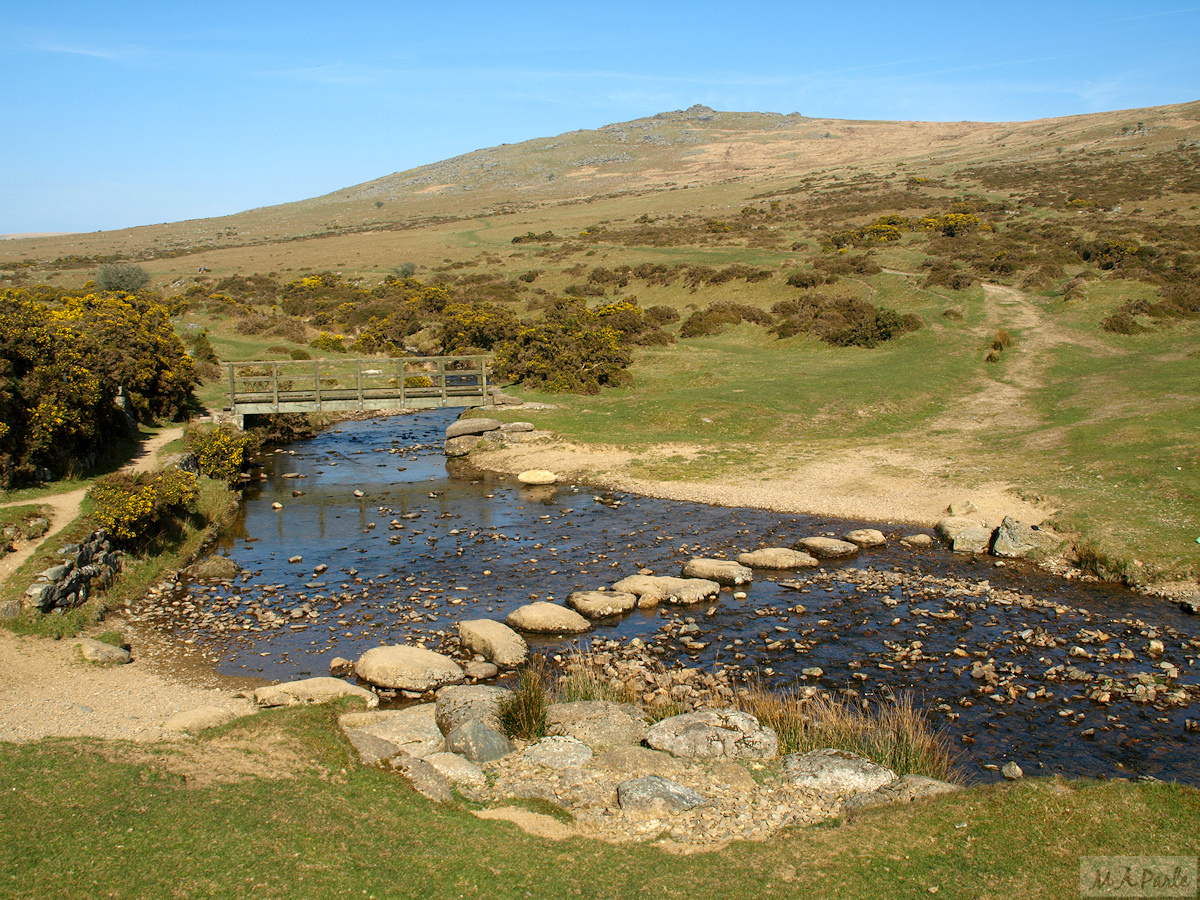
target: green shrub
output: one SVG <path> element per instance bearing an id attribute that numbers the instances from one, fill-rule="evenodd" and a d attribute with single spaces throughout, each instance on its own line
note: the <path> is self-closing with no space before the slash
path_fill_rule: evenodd
<path id="1" fill-rule="evenodd" d="M 150 281 L 150 275 L 146 270 L 135 264 L 119 262 L 103 265 L 99 268 L 95 281 L 97 286 L 104 291 L 135 293 L 148 285 Z"/>

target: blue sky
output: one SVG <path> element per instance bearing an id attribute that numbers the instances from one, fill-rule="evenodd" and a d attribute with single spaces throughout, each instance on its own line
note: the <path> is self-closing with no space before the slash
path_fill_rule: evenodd
<path id="1" fill-rule="evenodd" d="M 0 77 L 4 131 L 0 146 L 0 232 L 90 231 L 226 214 L 316 195 L 479 148 L 608 124 L 702 103 L 717 109 L 770 111 L 833 118 L 1009 121 L 1200 100 L 1200 6 L 1188 2 L 952 3 L 711 2 L 601 3 L 361 2 L 113 3 L 0 0 Z"/>

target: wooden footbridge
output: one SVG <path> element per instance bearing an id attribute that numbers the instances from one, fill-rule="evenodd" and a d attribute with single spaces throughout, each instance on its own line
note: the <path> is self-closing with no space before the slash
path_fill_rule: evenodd
<path id="1" fill-rule="evenodd" d="M 459 407 L 476 407 L 488 404 L 488 356 L 448 357 L 441 356 L 381 359 L 227 362 L 230 413 L 240 420 L 245 415 Z"/>

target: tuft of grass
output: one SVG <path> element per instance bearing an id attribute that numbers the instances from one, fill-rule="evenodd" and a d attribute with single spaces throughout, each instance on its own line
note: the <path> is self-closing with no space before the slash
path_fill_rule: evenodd
<path id="1" fill-rule="evenodd" d="M 547 662 L 543 656 L 535 654 L 519 672 L 516 689 L 501 702 L 498 711 L 498 718 L 502 731 L 511 738 L 532 741 L 545 736 L 547 732 L 547 718 L 546 713 L 549 702 L 547 687 Z"/>
<path id="2" fill-rule="evenodd" d="M 124 635 L 119 632 L 110 630 L 102 633 L 96 636 L 95 640 L 117 647 L 127 647 Z"/>
<path id="3" fill-rule="evenodd" d="M 1004 328 L 1000 328 L 993 333 L 992 348 L 997 351 L 1002 351 L 1012 345 L 1012 339 L 1008 330 Z"/>
<path id="4" fill-rule="evenodd" d="M 755 685 L 737 695 L 737 705 L 774 729 L 779 739 L 781 753 L 801 753 L 831 747 L 855 753 L 891 769 L 900 775 L 917 774 L 952 782 L 962 782 L 962 774 L 947 739 L 930 727 L 924 712 L 916 707 L 910 694 L 901 694 L 866 708 L 821 693 L 805 700 L 790 691 L 776 692 Z"/>

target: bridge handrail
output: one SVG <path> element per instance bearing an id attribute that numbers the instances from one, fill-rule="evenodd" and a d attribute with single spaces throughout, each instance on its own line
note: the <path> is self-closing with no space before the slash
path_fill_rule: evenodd
<path id="1" fill-rule="evenodd" d="M 320 411 L 325 403 L 337 402 L 343 410 L 348 402 L 360 408 L 380 408 L 380 404 L 394 403 L 401 408 L 410 400 L 426 405 L 475 398 L 485 401 L 488 395 L 488 355 L 345 359 L 229 361 L 225 363 L 228 374 L 230 410 L 237 413 L 239 404 L 269 405 L 278 413 L 282 402 L 290 407 L 311 406 L 313 411 Z"/>

